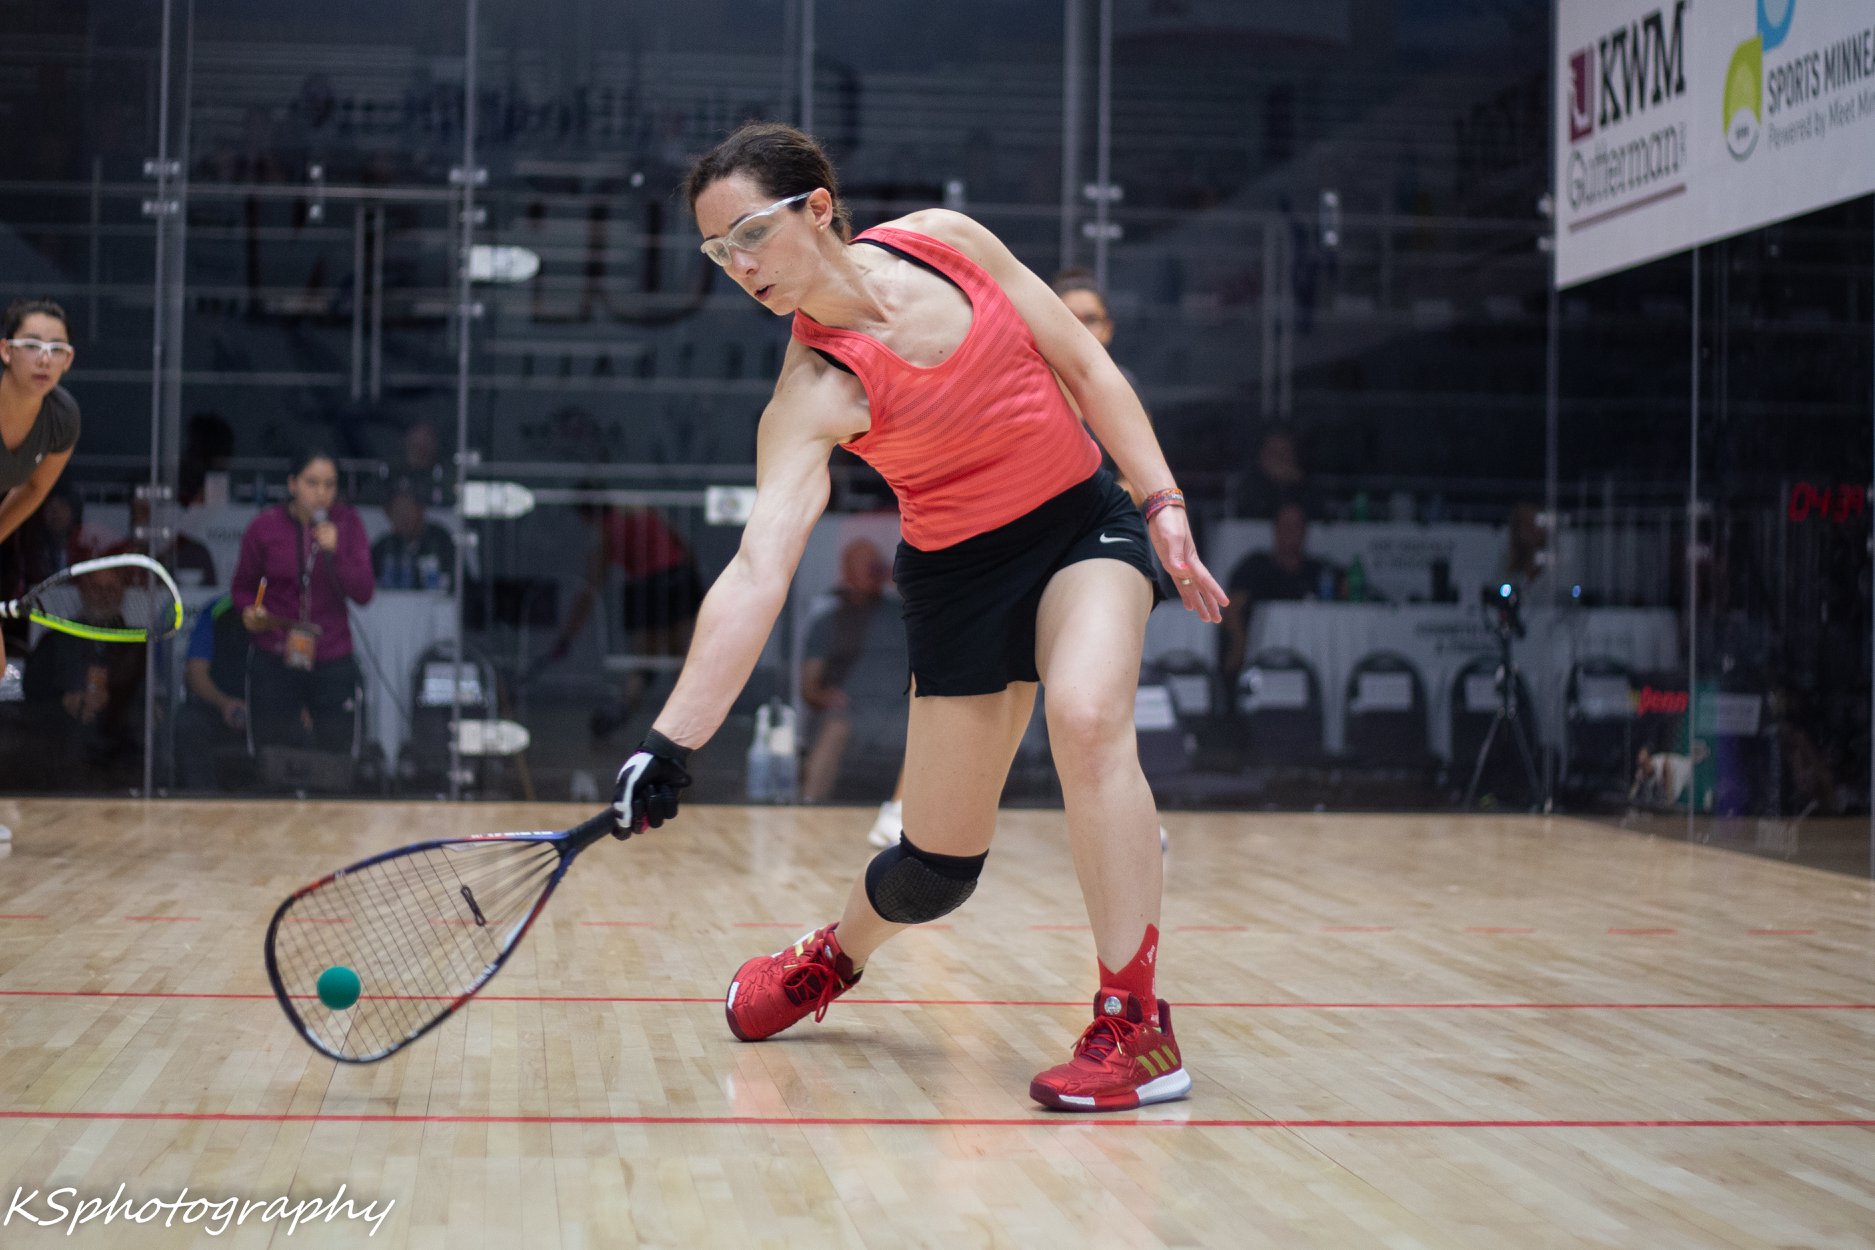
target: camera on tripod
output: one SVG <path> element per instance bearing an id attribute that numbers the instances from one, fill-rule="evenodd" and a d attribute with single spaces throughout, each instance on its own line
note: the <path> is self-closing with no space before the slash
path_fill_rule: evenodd
<path id="1" fill-rule="evenodd" d="M 1521 614 L 1520 591 L 1514 584 L 1508 581 L 1486 583 L 1481 589 L 1481 602 L 1487 616 L 1500 636 L 1507 639 L 1512 637 L 1521 638 L 1525 636 L 1525 627 Z"/>
<path id="2" fill-rule="evenodd" d="M 1502 580 L 1481 586 L 1480 601 L 1496 635 L 1499 657 L 1495 680 L 1498 705 L 1490 727 L 1481 744 L 1463 800 L 1463 807 L 1472 808 L 1489 758 L 1500 731 L 1505 731 L 1515 747 L 1528 784 L 1533 808 L 1547 810 L 1549 801 L 1518 706 L 1520 680 L 1513 656 L 1512 640 L 1525 636 L 1519 588 L 1512 581 Z"/>

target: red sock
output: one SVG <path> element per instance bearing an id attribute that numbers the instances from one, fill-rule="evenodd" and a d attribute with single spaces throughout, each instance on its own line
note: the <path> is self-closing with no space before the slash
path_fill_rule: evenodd
<path id="1" fill-rule="evenodd" d="M 1098 961 L 1101 987 L 1123 989 L 1137 996 L 1149 1014 L 1156 1014 L 1157 1002 L 1154 990 L 1154 975 L 1159 934 L 1155 925 L 1147 924 L 1140 947 L 1126 965 L 1117 971 L 1111 970 Z"/>

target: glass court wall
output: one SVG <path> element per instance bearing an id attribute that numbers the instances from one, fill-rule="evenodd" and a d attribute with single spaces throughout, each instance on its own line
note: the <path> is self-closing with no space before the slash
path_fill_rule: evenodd
<path id="1" fill-rule="evenodd" d="M 926 6 L 787 0 L 665 8 L 480 0 L 407 12 L 327 5 L 316 21 L 277 3 L 91 1 L 20 13 L 5 45 L 0 194 L 10 296 L 50 294 L 71 312 L 86 430 L 62 491 L 73 505 L 0 555 L 10 586 L 58 554 L 131 543 L 185 565 L 192 604 L 223 626 L 147 656 L 120 680 L 111 729 L 61 718 L 55 689 L 0 704 L 0 791 L 597 797 L 669 688 L 701 592 L 735 552 L 758 421 L 787 333 L 702 260 L 677 186 L 688 160 L 745 117 L 806 121 L 835 154 L 860 227 L 933 204 L 977 215 L 1043 277 L 1076 266 L 1105 287 L 1115 356 L 1135 380 L 1191 501 L 1204 552 L 1241 607 L 1225 630 L 1154 614 L 1139 725 L 1150 772 L 1168 805 L 1559 809 L 1867 871 L 1870 210 L 1865 200 L 1565 293 L 1556 303 L 1555 427 L 1547 425 L 1546 14 L 1510 6 L 1405 6 L 1391 0 L 1262 5 L 1116 0 Z M 857 647 L 835 624 L 897 538 L 892 502 L 875 474 L 839 455 L 832 507 L 750 690 L 700 760 L 699 798 L 880 799 L 898 767 L 891 655 Z M 351 719 L 324 738 L 258 743 L 232 705 L 249 701 L 245 632 L 215 614 L 254 518 L 283 500 L 291 456 L 325 449 L 374 558 L 372 600 L 349 610 Z M 834 669 L 867 693 L 839 752 L 816 694 Z M 1018 758 L 1011 802 L 1053 801 L 1044 740 Z M 1521 635 L 1487 596 L 1518 589 Z M 1826 827 L 1864 858 L 1821 851 Z M 1506 645 L 1521 682 L 1496 680 Z"/>

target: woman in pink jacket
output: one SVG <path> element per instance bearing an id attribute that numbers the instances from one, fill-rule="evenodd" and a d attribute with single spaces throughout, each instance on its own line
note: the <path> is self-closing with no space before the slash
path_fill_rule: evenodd
<path id="1" fill-rule="evenodd" d="M 231 599 L 254 638 L 249 671 L 250 720 L 256 745 L 277 744 L 345 751 L 351 748 L 359 677 L 348 619 L 347 600 L 363 605 L 373 597 L 374 583 L 368 543 L 359 513 L 337 499 L 337 468 L 331 455 L 314 451 L 297 456 L 288 478 L 288 501 L 262 509 L 245 531 L 231 587 Z"/>

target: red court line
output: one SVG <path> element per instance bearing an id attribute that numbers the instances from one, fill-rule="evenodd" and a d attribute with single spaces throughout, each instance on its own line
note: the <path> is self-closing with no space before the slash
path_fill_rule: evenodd
<path id="1" fill-rule="evenodd" d="M 1393 931 L 1393 926 L 1322 926 L 1321 931 L 1325 933 L 1368 933 L 1389 932 Z"/>
<path id="2" fill-rule="evenodd" d="M 1250 930 L 1248 925 L 1235 924 L 1237 925 L 1185 925 L 1175 926 L 1174 931 L 1185 932 L 1238 932 Z"/>
<path id="3" fill-rule="evenodd" d="M 762 921 L 764 922 L 737 922 L 731 927 L 744 928 L 774 928 L 799 929 L 803 927 L 802 923 L 796 922 Z"/>
<path id="4" fill-rule="evenodd" d="M 48 918 L 45 914 L 0 914 L 0 920 L 18 920 L 29 921 L 44 920 Z"/>
<path id="5" fill-rule="evenodd" d="M 349 924 L 353 922 L 348 918 L 300 917 L 286 917 L 283 923 L 296 924 Z"/>
<path id="6" fill-rule="evenodd" d="M 482 1124 L 633 1126 L 921 1127 L 1041 1127 L 1323 1129 L 1396 1128 L 1538 1129 L 1579 1128 L 1875 1128 L 1875 1118 L 1797 1119 L 1390 1119 L 1204 1119 L 1124 1118 L 1037 1112 L 1028 1117 L 698 1116 L 456 1115 L 357 1113 L 235 1113 L 60 1111 L 0 1109 L 0 1120 L 156 1121 L 225 1123 Z"/>
<path id="7" fill-rule="evenodd" d="M 632 921 L 603 920 L 599 921 L 581 921 L 581 925 L 587 927 L 656 927 L 656 923 L 648 921 Z"/>
<path id="8" fill-rule="evenodd" d="M 1749 934 L 1755 936 L 1779 936 L 1814 935 L 1817 931 L 1813 929 L 1763 929 L 1756 928 L 1747 930 Z"/>
<path id="9" fill-rule="evenodd" d="M 1535 928 L 1515 927 L 1473 927 L 1465 929 L 1467 933 L 1508 935 L 1527 934 L 1532 934 L 1536 932 Z"/>
<path id="10" fill-rule="evenodd" d="M 1032 931 L 1088 931 L 1091 926 L 1084 924 L 1031 924 L 1028 928 Z"/>
<path id="11" fill-rule="evenodd" d="M 1674 928 L 1658 927 L 1609 927 L 1606 932 L 1610 935 L 1672 935 L 1677 934 L 1678 930 Z"/>
<path id="12" fill-rule="evenodd" d="M 125 921 L 142 922 L 198 922 L 201 917 L 189 916 L 170 916 L 150 915 L 138 916 L 134 915 L 122 917 Z"/>
<path id="13" fill-rule="evenodd" d="M 1194 1001 L 1173 1003 L 1182 1009 L 1247 1010 L 1439 1010 L 1523 1011 L 1875 1011 L 1875 1002 L 1495 1002 L 1483 1001 Z M 182 1000 L 273 1000 L 271 993 L 231 993 L 20 989 L 0 989 L 0 997 L 173 999 Z M 721 995 L 699 996 L 606 995 L 509 995 L 484 993 L 475 997 L 481 1002 L 668 1004 L 720 1004 Z M 889 998 L 843 997 L 842 1003 L 861 1005 L 1055 1008 L 1086 1008 L 1084 999 L 1064 1000 Z M 456 1001 L 457 995 L 364 995 L 382 1001 Z"/>

